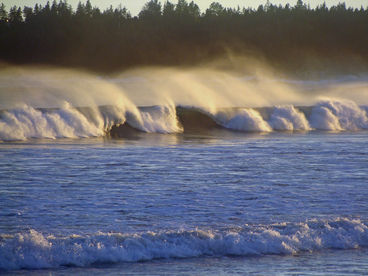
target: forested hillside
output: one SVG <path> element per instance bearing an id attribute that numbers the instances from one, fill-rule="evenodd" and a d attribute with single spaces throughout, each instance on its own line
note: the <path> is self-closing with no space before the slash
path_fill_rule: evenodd
<path id="1" fill-rule="evenodd" d="M 37 5 L 33 7 L 6 7 L 0 4 L 0 60 L 10 63 L 21 64 L 41 64 L 83 68 L 101 72 L 111 72 L 144 65 L 194 65 L 225 56 L 230 53 L 258 58 L 281 70 L 289 71 L 333 68 L 345 70 L 366 69 L 368 62 L 368 6 L 357 9 L 347 7 L 344 3 L 331 7 L 321 5 L 312 9 L 300 0 L 294 5 L 277 6 L 268 2 L 256 9 L 246 8 L 225 8 L 218 2 L 212 3 L 205 11 L 201 11 L 196 3 L 183 0 L 173 3 L 169 1 L 162 3 L 157 0 L 148 1 L 138 15 L 133 17 L 125 7 L 111 7 L 103 11 L 93 6 L 91 2 L 80 3 L 75 10 L 65 1 L 49 3 L 45 6 Z"/>

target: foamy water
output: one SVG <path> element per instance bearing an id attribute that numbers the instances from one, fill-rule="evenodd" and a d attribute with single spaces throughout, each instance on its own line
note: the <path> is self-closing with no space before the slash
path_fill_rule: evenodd
<path id="1" fill-rule="evenodd" d="M 251 225 L 239 226 L 232 229 L 219 231 L 219 230 L 166 231 L 129 234 L 119 233 L 98 233 L 91 235 L 75 235 L 59 237 L 52 235 L 44 235 L 32 229 L 27 232 L 14 235 L 4 235 L 0 236 L 2 240 L 0 252 L 0 267 L 4 269 L 36 268 L 53 268 L 63 266 L 89 266 L 96 263 L 104 263 L 135 262 L 166 258 L 189 258 L 205 256 L 255 256 L 272 254 L 285 255 L 331 249 L 353 249 L 368 246 L 368 226 L 359 220 L 351 220 L 342 218 L 331 220 L 313 220 L 302 223 L 283 223 L 267 225 Z"/>
<path id="2" fill-rule="evenodd" d="M 115 275 L 120 273 L 157 274 L 266 274 L 309 273 L 364 275 L 368 273 L 368 204 L 368 166 L 368 108 L 366 98 L 366 81 L 295 83 L 280 81 L 244 79 L 220 72 L 158 70 L 150 72 L 138 72 L 139 78 L 102 79 L 88 75 L 62 76 L 40 72 L 2 76 L 0 126 L 0 273 L 30 274 L 34 273 Z"/>
<path id="3" fill-rule="evenodd" d="M 186 132 L 181 115 L 177 113 L 177 107 L 192 108 L 210 119 L 219 127 L 231 130 L 245 132 L 302 131 L 324 130 L 329 131 L 360 131 L 368 128 L 368 88 L 367 79 L 363 77 L 350 78 L 346 77 L 328 80 L 310 81 L 288 80 L 273 77 L 264 71 L 257 72 L 257 67 L 252 77 L 245 77 L 238 74 L 212 69 L 189 69 L 185 70 L 161 68 L 135 70 L 113 77 L 105 78 L 75 71 L 59 70 L 55 69 L 45 70 L 34 68 L 12 68 L 0 70 L 0 141 L 25 140 L 32 138 L 71 138 L 108 136 L 112 127 L 125 124 L 139 131 L 150 133 L 161 133 L 165 134 Z M 192 123 L 198 123 L 200 119 L 192 114 L 191 119 Z"/>
<path id="4" fill-rule="evenodd" d="M 71 138 L 108 136 L 112 127 L 126 124 L 140 131 L 148 133 L 160 133 L 164 134 L 179 133 L 185 131 L 176 112 L 175 106 L 155 106 L 148 108 L 135 109 L 135 112 L 125 111 L 113 106 L 89 108 L 75 108 L 66 103 L 63 107 L 55 109 L 36 109 L 27 105 L 23 105 L 18 108 L 0 111 L 0 140 L 6 141 L 17 140 L 26 140 L 32 138 Z M 336 131 L 356 131 L 368 129 L 367 106 L 358 106 L 355 102 L 347 100 L 324 100 L 311 107 L 300 108 L 291 105 L 267 107 L 262 116 L 257 108 L 224 109 L 211 113 L 197 107 L 197 111 L 219 126 L 225 129 L 246 132 L 296 131 L 311 131 L 315 130 Z"/>
<path id="5" fill-rule="evenodd" d="M 59 269 L 71 266 L 84 268 L 88 271 L 97 264 L 103 264 L 109 272 L 109 264 L 138 263 L 144 261 L 154 262 L 158 259 L 185 258 L 227 258 L 233 256 L 264 258 L 264 269 L 274 261 L 264 257 L 269 255 L 290 256 L 342 250 L 362 250 L 368 245 L 367 170 L 367 141 L 365 132 L 310 132 L 294 133 L 272 132 L 248 135 L 241 132 L 227 133 L 219 132 L 203 136 L 188 134 L 163 135 L 159 134 L 143 134 L 134 140 L 104 140 L 100 138 L 76 140 L 34 140 L 30 142 L 3 142 L 0 146 L 1 197 L 0 202 L 0 266 L 2 270 L 37 269 Z M 193 263 L 176 263 L 175 269 L 185 269 Z"/>

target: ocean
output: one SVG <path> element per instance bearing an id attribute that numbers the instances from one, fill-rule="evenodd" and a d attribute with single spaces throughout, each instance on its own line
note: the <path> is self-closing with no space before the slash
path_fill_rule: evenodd
<path id="1" fill-rule="evenodd" d="M 279 104 L 254 107 L 241 106 L 205 108 L 203 103 L 184 104 L 140 105 L 131 99 L 134 109 L 105 103 L 94 106 L 74 103 L 69 99 L 60 106 L 36 106 L 26 99 L 16 106 L 3 106 L 0 115 L 0 275 L 67 275 L 71 274 L 110 275 L 366 275 L 368 271 L 368 124 L 367 103 L 348 97 L 342 99 L 341 92 L 337 98 L 321 98 L 313 103 Z M 360 100 L 368 95 L 367 86 L 350 79 L 347 85 L 359 88 Z M 326 92 L 325 82 L 303 84 L 316 90 L 315 86 Z M 19 97 L 3 93 L 4 98 L 20 103 Z M 347 84 L 333 81 L 334 86 L 346 88 Z M 35 92 L 45 88 L 37 82 Z M 47 92 L 56 85 L 47 83 Z M 134 79 L 134 87 L 144 82 Z M 23 95 L 33 99 L 35 94 L 31 94 Z"/>

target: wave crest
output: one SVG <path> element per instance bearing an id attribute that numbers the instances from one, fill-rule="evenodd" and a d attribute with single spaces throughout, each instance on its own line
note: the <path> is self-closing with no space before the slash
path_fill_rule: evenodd
<path id="1" fill-rule="evenodd" d="M 361 129 L 368 129 L 368 118 L 367 113 L 365 109 L 358 106 L 355 102 L 346 100 L 325 100 L 318 103 L 312 110 L 312 114 L 310 119 L 312 127 L 317 129 L 324 130 L 349 130 L 353 131 Z"/>
<path id="2" fill-rule="evenodd" d="M 169 133 L 196 132 L 218 128 L 247 132 L 296 131 L 324 130 L 333 131 L 353 131 L 368 129 L 368 107 L 358 106 L 354 101 L 330 99 L 321 101 L 310 107 L 296 107 L 291 105 L 270 107 L 252 108 L 226 108 L 211 112 L 195 107 L 177 107 L 170 105 L 133 108 L 127 109 L 115 106 L 85 107 L 73 107 L 66 102 L 62 108 L 37 109 L 27 105 L 23 105 L 13 109 L 0 111 L 0 141 L 19 140 L 24 140 L 32 138 L 59 138 L 92 137 L 108 135 L 116 137 L 124 137 L 124 132 L 131 130 L 149 133 Z"/>
<path id="3" fill-rule="evenodd" d="M 27 105 L 23 105 L 13 109 L 0 111 L 0 140 L 6 141 L 23 140 L 34 138 L 46 138 L 50 139 L 61 138 L 96 137 L 107 135 L 112 127 L 122 125 L 126 123 L 131 125 L 134 128 L 143 132 L 153 133 L 177 133 L 183 131 L 176 117 L 175 107 L 167 106 L 158 106 L 147 109 L 141 109 L 125 110 L 116 106 L 86 107 L 75 108 L 66 102 L 61 108 L 37 109 Z"/>
<path id="4" fill-rule="evenodd" d="M 311 129 L 308 121 L 303 113 L 298 110 L 293 106 L 287 105 L 289 106 L 277 106 L 275 107 L 270 119 L 270 124 L 274 130 L 309 130 Z"/>
<path id="5" fill-rule="evenodd" d="M 272 129 L 268 123 L 263 119 L 259 112 L 253 109 L 240 109 L 231 118 L 224 123 L 223 124 L 224 127 L 230 129 L 241 131 L 262 132 L 268 132 L 272 131 Z"/>
<path id="6" fill-rule="evenodd" d="M 75 235 L 60 237 L 42 234 L 34 230 L 13 235 L 0 235 L 0 269 L 6 270 L 44 268 L 53 268 L 67 265 L 80 266 L 88 266 L 97 263 L 133 262 L 163 258 L 181 258 L 205 256 L 214 256 L 235 255 L 244 256 L 249 255 L 282 254 L 294 254 L 299 252 L 329 249 L 350 249 L 368 246 L 368 224 L 358 220 L 354 220 L 346 218 L 338 218 L 331 220 L 311 220 L 301 223 L 283 223 L 268 225 L 246 225 L 223 231 L 214 230 L 168 231 L 127 234 L 121 233 L 99 233 L 91 235 Z"/>
<path id="7" fill-rule="evenodd" d="M 103 128 L 99 127 L 102 122 L 99 119 L 95 122 L 89 120 L 83 114 L 66 103 L 62 108 L 48 112 L 43 112 L 27 105 L 24 105 L 11 110 L 3 111 L 1 115 L 0 126 L 0 136 L 1 140 L 25 140 L 31 138 L 57 138 L 66 137 L 70 138 L 79 137 L 86 137 L 99 136 L 103 135 Z"/>

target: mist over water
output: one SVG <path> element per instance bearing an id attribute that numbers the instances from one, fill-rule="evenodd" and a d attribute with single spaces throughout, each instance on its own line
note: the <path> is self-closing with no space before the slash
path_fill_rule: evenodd
<path id="1" fill-rule="evenodd" d="M 90 137 L 107 135 L 112 127 L 126 124 L 140 131 L 158 133 L 179 133 L 185 131 L 176 111 L 176 107 L 193 108 L 213 121 L 218 126 L 232 130 L 250 132 L 264 132 L 288 130 L 356 130 L 368 128 L 366 106 L 368 102 L 368 81 L 363 78 L 339 78 L 331 80 L 302 81 L 278 77 L 258 64 L 256 68 L 242 72 L 203 67 L 182 69 L 174 68 L 145 68 L 134 70 L 111 76 L 99 76 L 84 72 L 51 68 L 26 68 L 15 67 L 4 69 L 0 72 L 0 140 L 24 140 L 30 138 Z"/>

